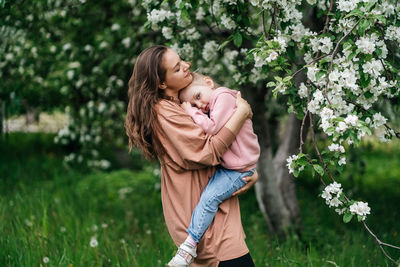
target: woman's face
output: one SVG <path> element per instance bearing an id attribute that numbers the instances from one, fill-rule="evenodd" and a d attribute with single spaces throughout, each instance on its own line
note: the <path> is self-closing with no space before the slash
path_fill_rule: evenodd
<path id="1" fill-rule="evenodd" d="M 172 49 L 167 49 L 163 56 L 162 63 L 166 71 L 166 75 L 165 80 L 160 86 L 161 89 L 165 89 L 167 91 L 177 92 L 185 87 L 190 84 L 193 78 L 191 73 L 189 69 L 190 69 L 190 64 L 184 61 L 182 61 L 178 54 L 171 50 Z"/>

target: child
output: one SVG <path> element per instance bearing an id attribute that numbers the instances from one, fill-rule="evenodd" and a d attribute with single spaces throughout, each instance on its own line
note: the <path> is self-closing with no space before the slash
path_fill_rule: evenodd
<path id="1" fill-rule="evenodd" d="M 253 175 L 260 152 L 257 136 L 254 133 L 251 120 L 247 119 L 240 131 L 237 135 L 235 140 L 222 157 L 221 164 L 222 167 L 217 168 L 216 172 L 207 185 L 202 194 L 199 202 L 193 212 L 188 232 L 187 238 L 180 246 L 176 254 L 168 264 L 168 266 L 189 266 L 196 256 L 196 248 L 201 238 L 213 220 L 219 204 L 230 197 L 235 192 L 247 183 L 241 179 Z M 180 91 L 179 97 L 182 103 L 181 106 L 206 133 L 213 135 L 217 133 L 225 124 L 234 112 L 236 107 L 236 97 L 237 91 L 231 90 L 225 87 L 218 87 L 211 78 L 197 73 L 193 73 L 193 81 L 185 88 Z"/>

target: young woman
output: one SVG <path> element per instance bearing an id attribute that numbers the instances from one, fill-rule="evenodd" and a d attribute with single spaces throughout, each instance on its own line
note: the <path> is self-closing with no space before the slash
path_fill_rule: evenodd
<path id="1" fill-rule="evenodd" d="M 176 245 L 183 243 L 187 235 L 186 229 L 189 225 L 192 213 L 199 200 L 202 192 L 215 172 L 215 166 L 219 164 L 222 156 L 234 140 L 247 118 L 252 118 L 251 107 L 239 95 L 236 101 L 237 109 L 222 129 L 215 135 L 206 134 L 181 107 L 178 97 L 179 91 L 188 85 L 193 79 L 190 69 L 190 64 L 182 60 L 175 52 L 164 46 L 153 46 L 143 51 L 136 60 L 132 76 L 129 82 L 129 100 L 125 125 L 130 147 L 137 146 L 147 159 L 159 159 L 161 166 L 161 193 L 164 216 L 168 230 Z M 258 180 L 258 176 L 256 172 L 251 176 L 246 178 L 246 185 L 234 194 L 235 196 L 223 202 L 220 206 L 211 225 L 204 235 L 197 248 L 197 257 L 191 266 L 208 266 L 212 267 L 223 266 L 254 266 L 244 239 L 245 235 L 241 223 L 239 203 L 236 195 L 247 191 Z M 184 250 L 179 251 L 185 259 L 187 264 L 180 266 L 189 266 L 193 259 L 193 255 Z"/>

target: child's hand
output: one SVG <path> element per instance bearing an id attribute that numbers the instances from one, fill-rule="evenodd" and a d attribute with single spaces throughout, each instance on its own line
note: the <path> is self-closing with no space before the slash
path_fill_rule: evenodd
<path id="1" fill-rule="evenodd" d="M 191 104 L 188 102 L 183 102 L 181 105 L 181 107 L 185 110 L 191 107 Z"/>

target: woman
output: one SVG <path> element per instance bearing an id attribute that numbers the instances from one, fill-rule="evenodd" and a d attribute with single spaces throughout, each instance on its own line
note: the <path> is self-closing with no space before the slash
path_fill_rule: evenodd
<path id="1" fill-rule="evenodd" d="M 131 150 L 134 145 L 139 148 L 147 159 L 159 159 L 161 166 L 161 191 L 164 216 L 168 230 L 176 245 L 182 243 L 187 235 L 186 230 L 190 222 L 191 215 L 200 198 L 201 193 L 215 172 L 215 166 L 219 164 L 222 156 L 235 138 L 247 118 L 251 118 L 252 114 L 250 107 L 239 95 L 237 99 L 237 109 L 225 126 L 214 136 L 205 134 L 202 130 L 180 106 L 178 92 L 191 82 L 190 64 L 181 60 L 175 52 L 164 46 L 153 46 L 143 51 L 136 60 L 132 76 L 129 82 L 129 100 L 125 125 Z M 191 266 L 237 266 L 254 266 L 244 240 L 245 236 L 241 223 L 239 204 L 236 195 L 247 191 L 258 179 L 257 172 L 254 175 L 246 178 L 247 184 L 232 197 L 222 203 L 212 223 L 197 248 L 197 258 Z M 193 257 L 186 252 L 187 263 L 188 267 Z"/>

